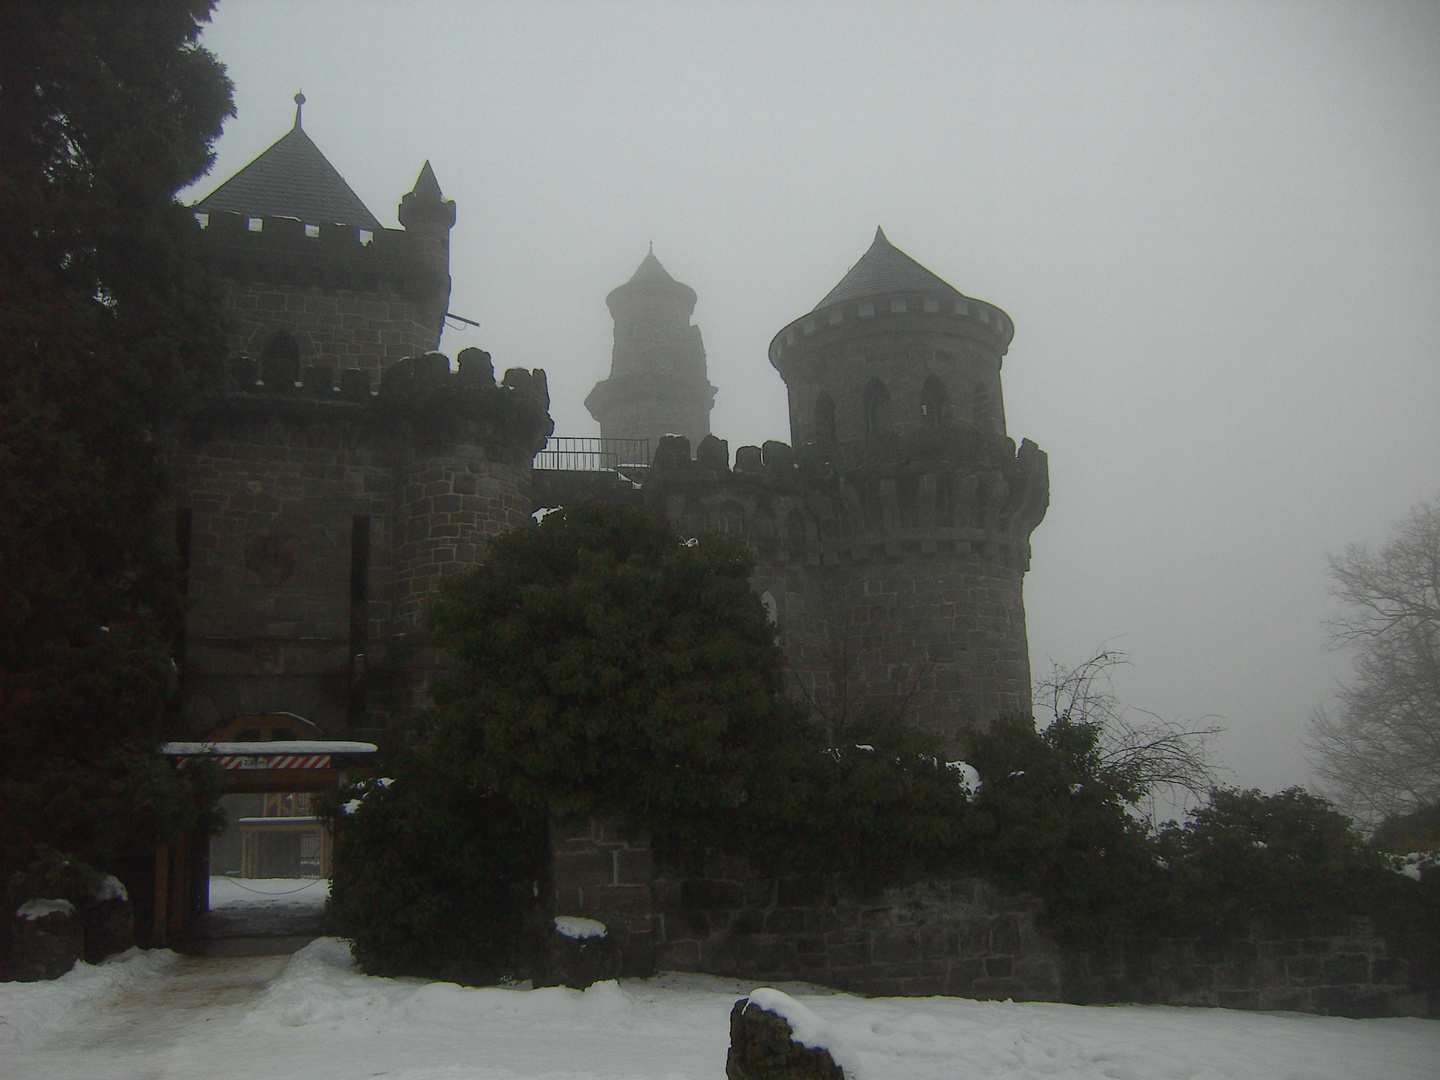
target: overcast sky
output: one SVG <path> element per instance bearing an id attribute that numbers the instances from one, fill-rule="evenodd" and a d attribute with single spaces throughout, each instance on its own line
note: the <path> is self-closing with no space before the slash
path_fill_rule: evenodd
<path id="1" fill-rule="evenodd" d="M 604 296 L 633 273 L 651 240 L 666 269 L 693 288 L 717 398 L 711 428 L 735 447 L 789 436 L 784 386 L 766 359 L 771 336 L 817 303 L 867 248 L 878 223 L 896 245 L 966 294 L 1000 305 L 1017 325 L 1003 374 L 1010 435 L 1034 439 L 1051 456 L 1052 508 L 1035 534 L 1026 594 L 1033 668 L 1078 664 L 1104 643 L 1131 656 L 1115 687 L 1125 701 L 1172 719 L 1213 718 L 1228 729 L 1217 745 L 1231 782 L 1273 790 L 1308 781 L 1304 722 L 1346 673 L 1345 656 L 1326 650 L 1327 556 L 1356 541 L 1378 543 L 1411 505 L 1440 494 L 1440 4 L 1429 3 L 455 4 L 222 0 L 204 41 L 229 67 L 239 112 L 221 140 L 215 172 L 188 195 L 203 195 L 290 129 L 295 91 L 306 93 L 304 128 L 385 225 L 427 158 L 459 214 L 452 238 L 452 311 L 482 324 L 444 337 L 445 352 L 478 344 L 497 364 L 547 369 L 557 434 L 599 434 L 581 400 L 609 371 L 611 324 Z"/>

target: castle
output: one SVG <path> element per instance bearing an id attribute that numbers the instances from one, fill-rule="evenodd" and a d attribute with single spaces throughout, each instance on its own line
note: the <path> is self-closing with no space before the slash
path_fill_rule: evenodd
<path id="1" fill-rule="evenodd" d="M 730 449 L 708 431 L 713 398 L 700 332 L 690 321 L 697 297 L 648 253 L 633 276 L 607 297 L 615 324 L 612 372 L 585 401 L 602 428 L 584 462 L 544 450 L 552 433 L 544 371 L 509 370 L 497 383 L 488 353 L 465 349 L 455 371 L 437 349 L 449 303 L 449 235 L 456 216 L 427 161 L 399 207 L 400 229 L 383 228 L 303 131 L 299 95 L 293 130 L 195 206 L 204 257 L 223 279 L 232 331 L 226 386 L 209 397 L 173 446 L 175 544 L 189 603 L 181 650 L 183 712 L 196 735 L 243 714 L 284 711 L 304 716 L 333 738 L 379 731 L 393 712 L 418 702 L 436 661 L 419 634 L 421 611 L 442 577 L 477 563 L 490 536 L 524 525 L 536 509 L 587 496 L 640 502 L 689 537 L 710 529 L 742 538 L 755 554 L 754 586 L 776 626 L 796 692 L 837 725 L 870 703 L 899 708 L 910 722 L 953 740 L 961 728 L 1030 709 L 1030 686 L 1022 591 L 1031 534 L 1049 505 L 1046 456 L 1028 440 L 1017 447 L 1006 435 L 1000 369 L 1014 329 L 1003 310 L 965 296 L 876 234 L 874 244 L 820 303 L 775 335 L 769 357 L 788 387 L 791 441 Z"/>

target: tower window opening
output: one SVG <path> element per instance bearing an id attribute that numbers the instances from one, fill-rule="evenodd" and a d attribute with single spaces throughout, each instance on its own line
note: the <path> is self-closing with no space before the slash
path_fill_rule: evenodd
<path id="1" fill-rule="evenodd" d="M 931 376 L 926 381 L 921 392 L 921 409 L 922 419 L 926 427 L 936 429 L 947 425 L 949 420 L 949 405 L 947 391 L 942 381 L 935 376 Z"/>
<path id="2" fill-rule="evenodd" d="M 872 380 L 865 390 L 863 402 L 863 411 L 866 433 L 873 435 L 887 431 L 891 424 L 891 400 L 888 391 L 878 380 Z"/>
<path id="3" fill-rule="evenodd" d="M 289 333 L 278 332 L 270 338 L 262 357 L 261 376 L 265 385 L 270 388 L 293 386 L 299 376 L 299 349 L 295 340 Z"/>
<path id="4" fill-rule="evenodd" d="M 828 392 L 822 391 L 816 400 L 814 424 L 814 437 L 817 444 L 829 446 L 836 442 L 836 411 L 835 404 Z"/>
<path id="5" fill-rule="evenodd" d="M 269 387 L 294 386 L 295 380 L 300 379 L 300 348 L 293 337 L 283 331 L 278 331 L 265 346 L 265 353 L 261 360 L 261 380 Z"/>
<path id="6" fill-rule="evenodd" d="M 985 425 L 990 421 L 992 414 L 992 405 L 991 396 L 988 389 L 984 383 L 978 381 L 974 383 L 972 400 L 973 404 L 973 418 L 975 423 Z"/>

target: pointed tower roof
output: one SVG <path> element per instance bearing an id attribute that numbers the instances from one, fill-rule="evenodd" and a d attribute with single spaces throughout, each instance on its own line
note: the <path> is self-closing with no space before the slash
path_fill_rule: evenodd
<path id="1" fill-rule="evenodd" d="M 665 269 L 653 253 L 653 242 L 651 242 L 646 256 L 638 266 L 630 281 L 636 283 L 647 283 L 676 284 L 675 280 Z"/>
<path id="2" fill-rule="evenodd" d="M 427 222 L 439 222 L 447 228 L 453 227 L 456 219 L 455 204 L 453 200 L 445 200 L 430 162 L 426 160 L 412 190 L 403 196 L 398 211 L 398 217 L 402 225 L 407 228 Z"/>
<path id="3" fill-rule="evenodd" d="M 957 297 L 964 296 L 959 291 L 889 242 L 882 228 L 878 227 L 872 245 L 862 257 L 820 302 L 814 310 L 876 294 L 912 290 L 947 293 Z"/>
<path id="4" fill-rule="evenodd" d="M 696 295 L 690 287 L 673 278 L 654 255 L 652 241 L 648 251 L 631 278 L 625 283 L 615 288 L 607 297 L 607 304 L 613 308 L 613 302 L 616 297 L 640 289 L 654 289 L 658 288 L 672 290 L 687 300 L 692 310 L 696 300 Z"/>
<path id="5" fill-rule="evenodd" d="M 296 117 L 293 129 L 192 208 L 200 212 L 232 212 L 258 217 L 291 217 L 315 224 L 343 223 L 378 231 L 383 227 L 300 126 L 303 95 L 296 94 Z"/>

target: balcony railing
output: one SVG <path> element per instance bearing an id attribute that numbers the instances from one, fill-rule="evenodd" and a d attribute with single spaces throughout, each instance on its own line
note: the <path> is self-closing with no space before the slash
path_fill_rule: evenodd
<path id="1" fill-rule="evenodd" d="M 533 463 L 534 469 L 590 472 L 613 471 L 628 467 L 649 466 L 651 451 L 649 439 L 612 439 L 552 436 L 547 441 L 545 448 L 536 454 Z"/>

